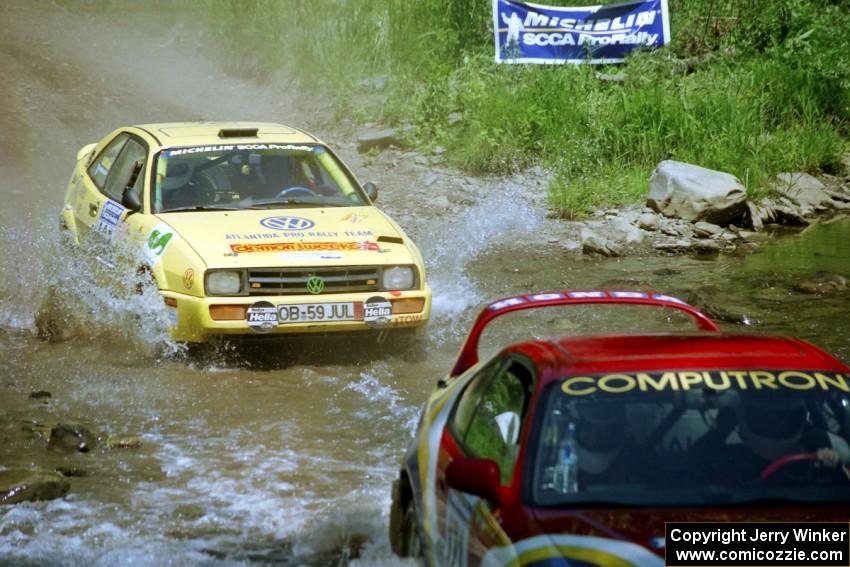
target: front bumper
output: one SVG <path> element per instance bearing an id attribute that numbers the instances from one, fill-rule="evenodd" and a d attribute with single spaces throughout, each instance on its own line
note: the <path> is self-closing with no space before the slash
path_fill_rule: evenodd
<path id="1" fill-rule="evenodd" d="M 425 289 L 396 292 L 376 292 L 337 294 L 235 297 L 198 297 L 166 290 L 159 291 L 165 299 L 172 327 L 170 333 L 173 340 L 192 342 L 204 342 L 216 336 L 257 336 L 390 330 L 425 326 L 430 316 L 431 304 L 431 290 L 426 284 Z M 276 308 L 316 304 L 353 304 L 355 320 L 313 322 L 309 321 L 272 323 L 259 331 L 256 324 L 249 324 L 247 312 L 251 307 L 261 302 L 270 304 Z M 373 301 L 377 296 L 392 304 L 392 313 L 388 321 L 367 322 L 363 316 L 363 303 Z M 221 310 L 225 305 L 229 307 L 228 311 L 238 313 L 240 309 L 246 314 L 240 319 L 222 320 L 214 318 L 210 311 Z M 410 312 L 411 306 L 416 302 L 411 300 L 421 300 L 421 310 Z"/>

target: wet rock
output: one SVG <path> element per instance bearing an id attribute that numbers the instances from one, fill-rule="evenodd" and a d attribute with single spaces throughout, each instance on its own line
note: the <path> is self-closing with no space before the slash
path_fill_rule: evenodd
<path id="1" fill-rule="evenodd" d="M 660 223 L 657 215 L 650 213 L 643 213 L 638 217 L 637 222 L 638 227 L 644 230 L 651 231 L 655 231 L 659 229 Z"/>
<path id="2" fill-rule="evenodd" d="M 749 314 L 741 308 L 730 306 L 727 296 L 728 292 L 712 286 L 706 286 L 696 289 L 687 297 L 686 302 L 713 318 L 719 320 L 737 324 L 750 325 L 758 323 L 758 319 Z"/>
<path id="3" fill-rule="evenodd" d="M 56 499 L 63 496 L 70 490 L 70 483 L 58 473 L 35 469 L 21 469 L 9 469 L 0 471 L 0 504 L 11 504 L 28 501 Z"/>
<path id="4" fill-rule="evenodd" d="M 707 222 L 701 221 L 694 224 L 694 232 L 697 236 L 702 237 L 710 237 L 722 234 L 723 232 L 723 228 L 717 225 Z"/>
<path id="5" fill-rule="evenodd" d="M 718 254 L 721 250 L 721 246 L 716 241 L 708 239 L 700 239 L 693 242 L 692 249 L 696 252 L 700 254 Z"/>
<path id="6" fill-rule="evenodd" d="M 391 146 L 400 146 L 402 145 L 396 135 L 395 129 L 384 129 L 382 130 L 371 130 L 363 132 L 357 136 L 357 149 L 359 153 L 364 153 L 374 148 L 379 149 L 389 148 Z"/>
<path id="7" fill-rule="evenodd" d="M 88 452 L 98 446 L 98 437 L 90 430 L 87 427 L 80 424 L 58 424 L 51 429 L 48 443 L 48 447 L 53 451 L 65 453 L 80 452 Z"/>
<path id="8" fill-rule="evenodd" d="M 690 249 L 693 243 L 690 239 L 680 239 L 670 242 L 655 242 L 654 247 L 657 251 L 671 253 L 680 253 L 685 252 Z"/>
<path id="9" fill-rule="evenodd" d="M 611 257 L 620 256 L 623 250 L 616 244 L 604 238 L 587 228 L 583 228 L 581 232 L 581 237 L 582 249 L 585 254 L 597 254 Z"/>
<path id="10" fill-rule="evenodd" d="M 117 448 L 139 448 L 142 444 L 142 439 L 138 436 L 129 435 L 125 436 L 108 436 L 105 440 L 105 447 L 110 449 Z"/>
<path id="11" fill-rule="evenodd" d="M 746 191 L 742 184 L 733 175 L 700 167 L 695 165 L 669 160 L 661 161 L 651 176 L 647 205 L 654 210 L 668 217 L 685 219 L 693 222 L 704 221 L 720 225 L 726 225 L 740 220 L 746 209 Z"/>
<path id="12" fill-rule="evenodd" d="M 770 237 L 769 235 L 762 232 L 759 232 L 742 230 L 738 232 L 739 237 L 743 239 L 748 242 L 763 242 L 769 239 Z"/>
<path id="13" fill-rule="evenodd" d="M 813 278 L 799 282 L 793 286 L 793 290 L 803 293 L 809 294 L 824 295 L 833 293 L 847 289 L 847 279 L 842 275 L 824 272 L 817 272 Z"/>
<path id="14" fill-rule="evenodd" d="M 562 240 L 559 243 L 562 250 L 568 253 L 572 254 L 576 254 L 582 252 L 582 243 L 577 240 L 571 239 Z"/>

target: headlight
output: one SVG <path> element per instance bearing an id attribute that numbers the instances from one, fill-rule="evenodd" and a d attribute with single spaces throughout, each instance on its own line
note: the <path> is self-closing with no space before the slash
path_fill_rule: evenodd
<path id="1" fill-rule="evenodd" d="M 238 271 L 227 270 L 227 271 L 222 270 L 220 271 L 208 271 L 206 274 L 206 283 L 205 287 L 207 295 L 239 295 L 242 290 L 242 274 Z"/>
<path id="2" fill-rule="evenodd" d="M 383 270 L 382 277 L 382 288 L 385 290 L 402 290 L 411 289 L 414 285 L 415 280 L 413 267 L 392 267 Z"/>

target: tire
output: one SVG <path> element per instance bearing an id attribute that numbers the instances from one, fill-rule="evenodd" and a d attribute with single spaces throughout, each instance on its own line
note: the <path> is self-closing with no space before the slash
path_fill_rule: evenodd
<path id="1" fill-rule="evenodd" d="M 423 557 L 422 541 L 415 507 L 412 500 L 405 509 L 401 526 L 401 557 L 419 558 Z"/>
<path id="2" fill-rule="evenodd" d="M 392 501 L 389 520 L 389 540 L 392 551 L 397 555 L 401 556 L 402 550 L 402 526 L 404 511 L 402 507 L 400 489 L 400 480 L 395 480 L 392 485 Z"/>

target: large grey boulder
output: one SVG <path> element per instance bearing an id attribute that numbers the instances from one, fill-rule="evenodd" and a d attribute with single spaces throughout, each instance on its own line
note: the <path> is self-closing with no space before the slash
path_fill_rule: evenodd
<path id="1" fill-rule="evenodd" d="M 654 210 L 668 217 L 687 219 L 692 222 L 703 221 L 723 226 L 739 222 L 746 210 L 747 197 L 745 188 L 736 177 L 730 174 L 672 160 L 666 160 L 661 162 L 651 176 L 647 205 Z"/>

